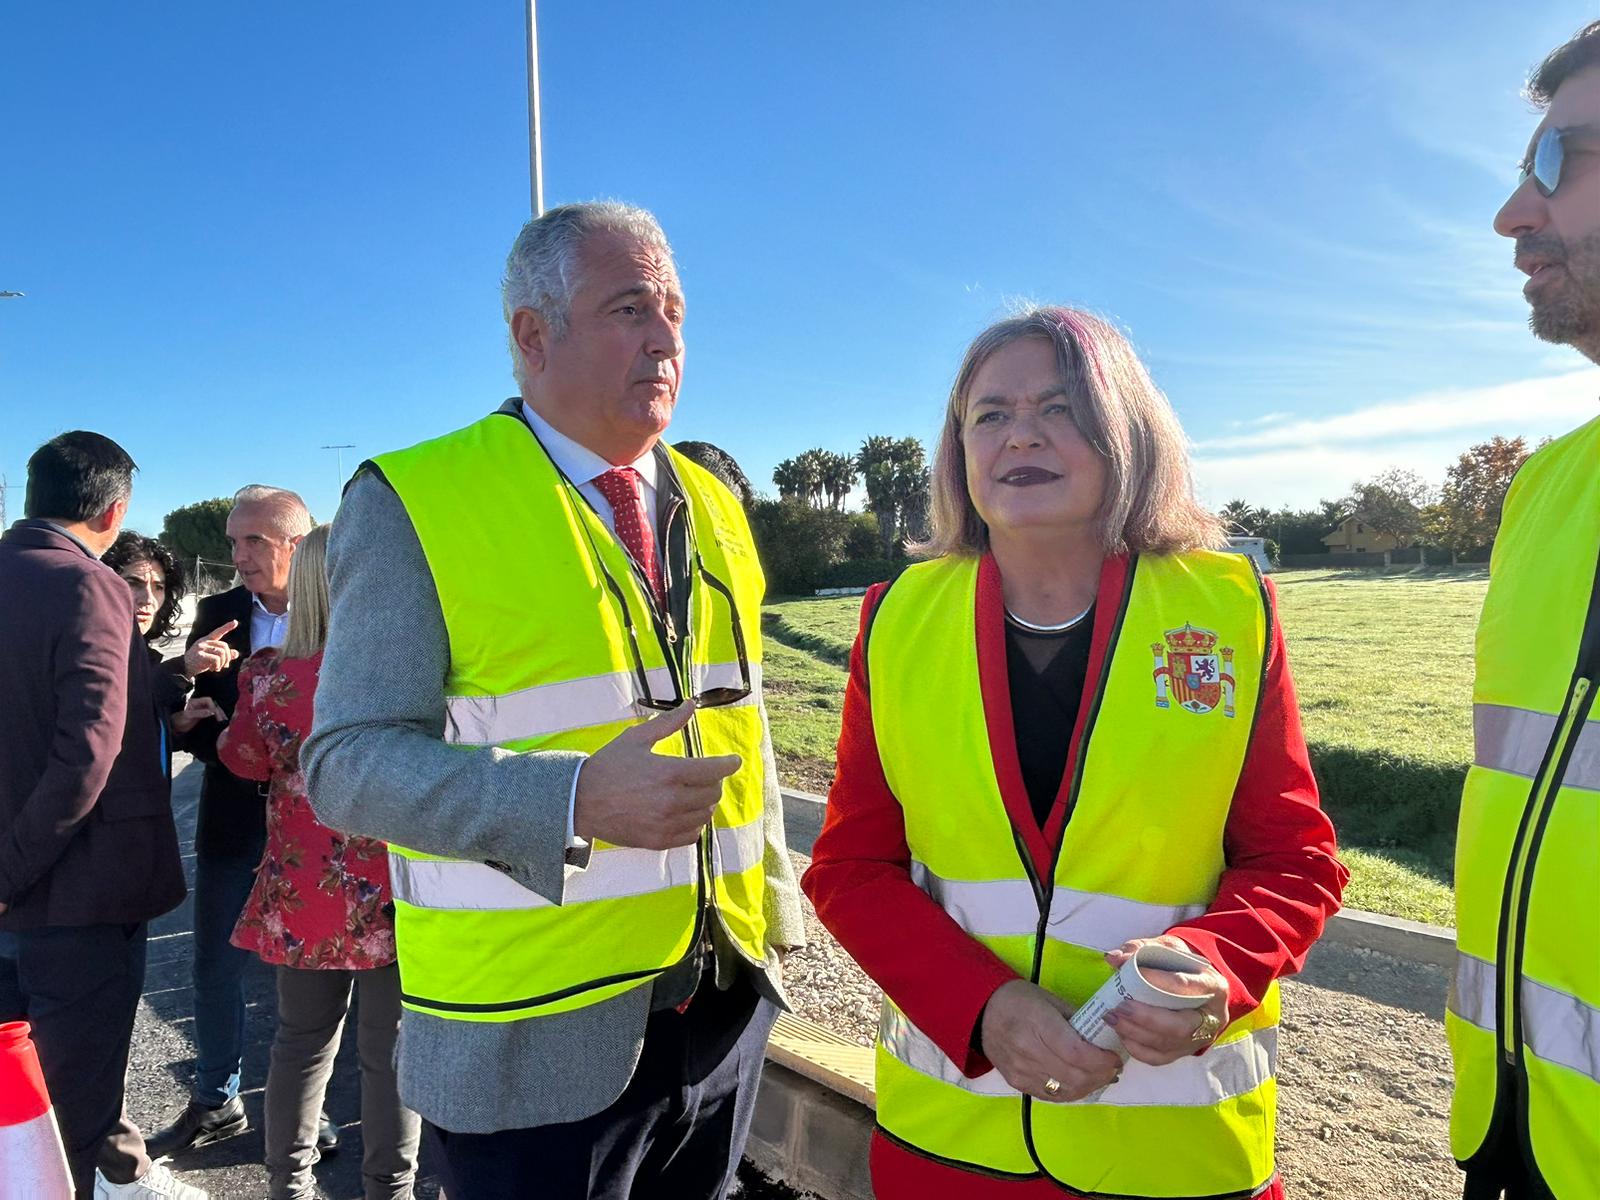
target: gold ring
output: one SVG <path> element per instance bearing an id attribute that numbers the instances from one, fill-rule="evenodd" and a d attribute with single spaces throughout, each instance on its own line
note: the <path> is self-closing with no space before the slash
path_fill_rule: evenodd
<path id="1" fill-rule="evenodd" d="M 1062 1086 L 1061 1082 L 1053 1077 L 1048 1077 L 1044 1084 L 1043 1089 L 1047 1095 L 1054 1096 L 1060 1092 Z"/>
<path id="2" fill-rule="evenodd" d="M 1191 1044 L 1198 1045 L 1206 1045 L 1212 1041 L 1221 1028 L 1223 1023 L 1219 1016 L 1213 1012 L 1205 1012 L 1202 1016 L 1200 1024 L 1192 1034 L 1190 1040 Z"/>

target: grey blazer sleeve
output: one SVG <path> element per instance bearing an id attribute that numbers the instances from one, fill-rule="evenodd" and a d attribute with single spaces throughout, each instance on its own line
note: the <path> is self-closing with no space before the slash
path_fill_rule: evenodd
<path id="1" fill-rule="evenodd" d="M 380 477 L 363 473 L 350 485 L 333 525 L 327 552 L 331 613 L 311 733 L 301 752 L 309 799 L 320 820 L 334 828 L 377 838 L 431 854 L 494 863 L 527 888 L 560 904 L 566 880 L 588 858 L 585 851 L 576 862 L 567 853 L 568 805 L 582 753 L 556 751 L 518 754 L 494 748 L 455 749 L 444 742 L 448 638 L 438 596 L 418 538 L 400 500 Z"/>
<path id="2" fill-rule="evenodd" d="M 806 931 L 797 876 L 787 849 L 782 800 L 766 710 L 763 705 L 761 715 L 762 734 L 761 751 L 763 763 L 763 802 L 765 901 L 768 946 L 790 950 L 806 946 Z"/>

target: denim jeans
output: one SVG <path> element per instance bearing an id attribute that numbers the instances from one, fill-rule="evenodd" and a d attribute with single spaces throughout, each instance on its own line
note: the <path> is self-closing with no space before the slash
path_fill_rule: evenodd
<path id="1" fill-rule="evenodd" d="M 231 934 L 253 886 L 255 869 L 261 858 L 262 845 L 256 845 L 252 853 L 224 858 L 197 854 L 193 892 L 194 926 L 193 989 L 197 1056 L 193 1098 L 198 1105 L 214 1109 L 238 1094 L 245 1037 L 244 970 L 256 960 L 254 954 L 231 945 Z"/>

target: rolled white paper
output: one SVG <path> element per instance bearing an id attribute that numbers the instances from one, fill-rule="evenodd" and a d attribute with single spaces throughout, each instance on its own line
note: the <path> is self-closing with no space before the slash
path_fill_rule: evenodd
<path id="1" fill-rule="evenodd" d="M 1129 999 L 1167 1010 L 1183 1010 L 1203 1007 L 1211 998 L 1211 994 L 1179 994 L 1157 985 L 1142 973 L 1149 970 L 1195 973 L 1206 970 L 1209 965 L 1203 958 L 1159 944 L 1144 944 L 1070 1018 L 1070 1026 L 1085 1040 L 1100 1048 L 1126 1054 L 1116 1030 L 1105 1022 L 1104 1017 Z"/>

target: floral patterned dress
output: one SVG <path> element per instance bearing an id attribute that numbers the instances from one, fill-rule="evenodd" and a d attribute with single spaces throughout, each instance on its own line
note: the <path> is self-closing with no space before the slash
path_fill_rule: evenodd
<path id="1" fill-rule="evenodd" d="M 307 659 L 281 659 L 274 649 L 258 651 L 240 668 L 238 705 L 217 746 L 221 760 L 236 776 L 269 782 L 266 848 L 252 890 L 231 938 L 233 944 L 256 953 L 264 961 L 294 968 L 362 970 L 386 966 L 396 960 L 386 843 L 368 838 L 341 834 L 318 821 L 308 802 L 299 762 L 299 748 L 310 727 L 322 653 Z"/>

